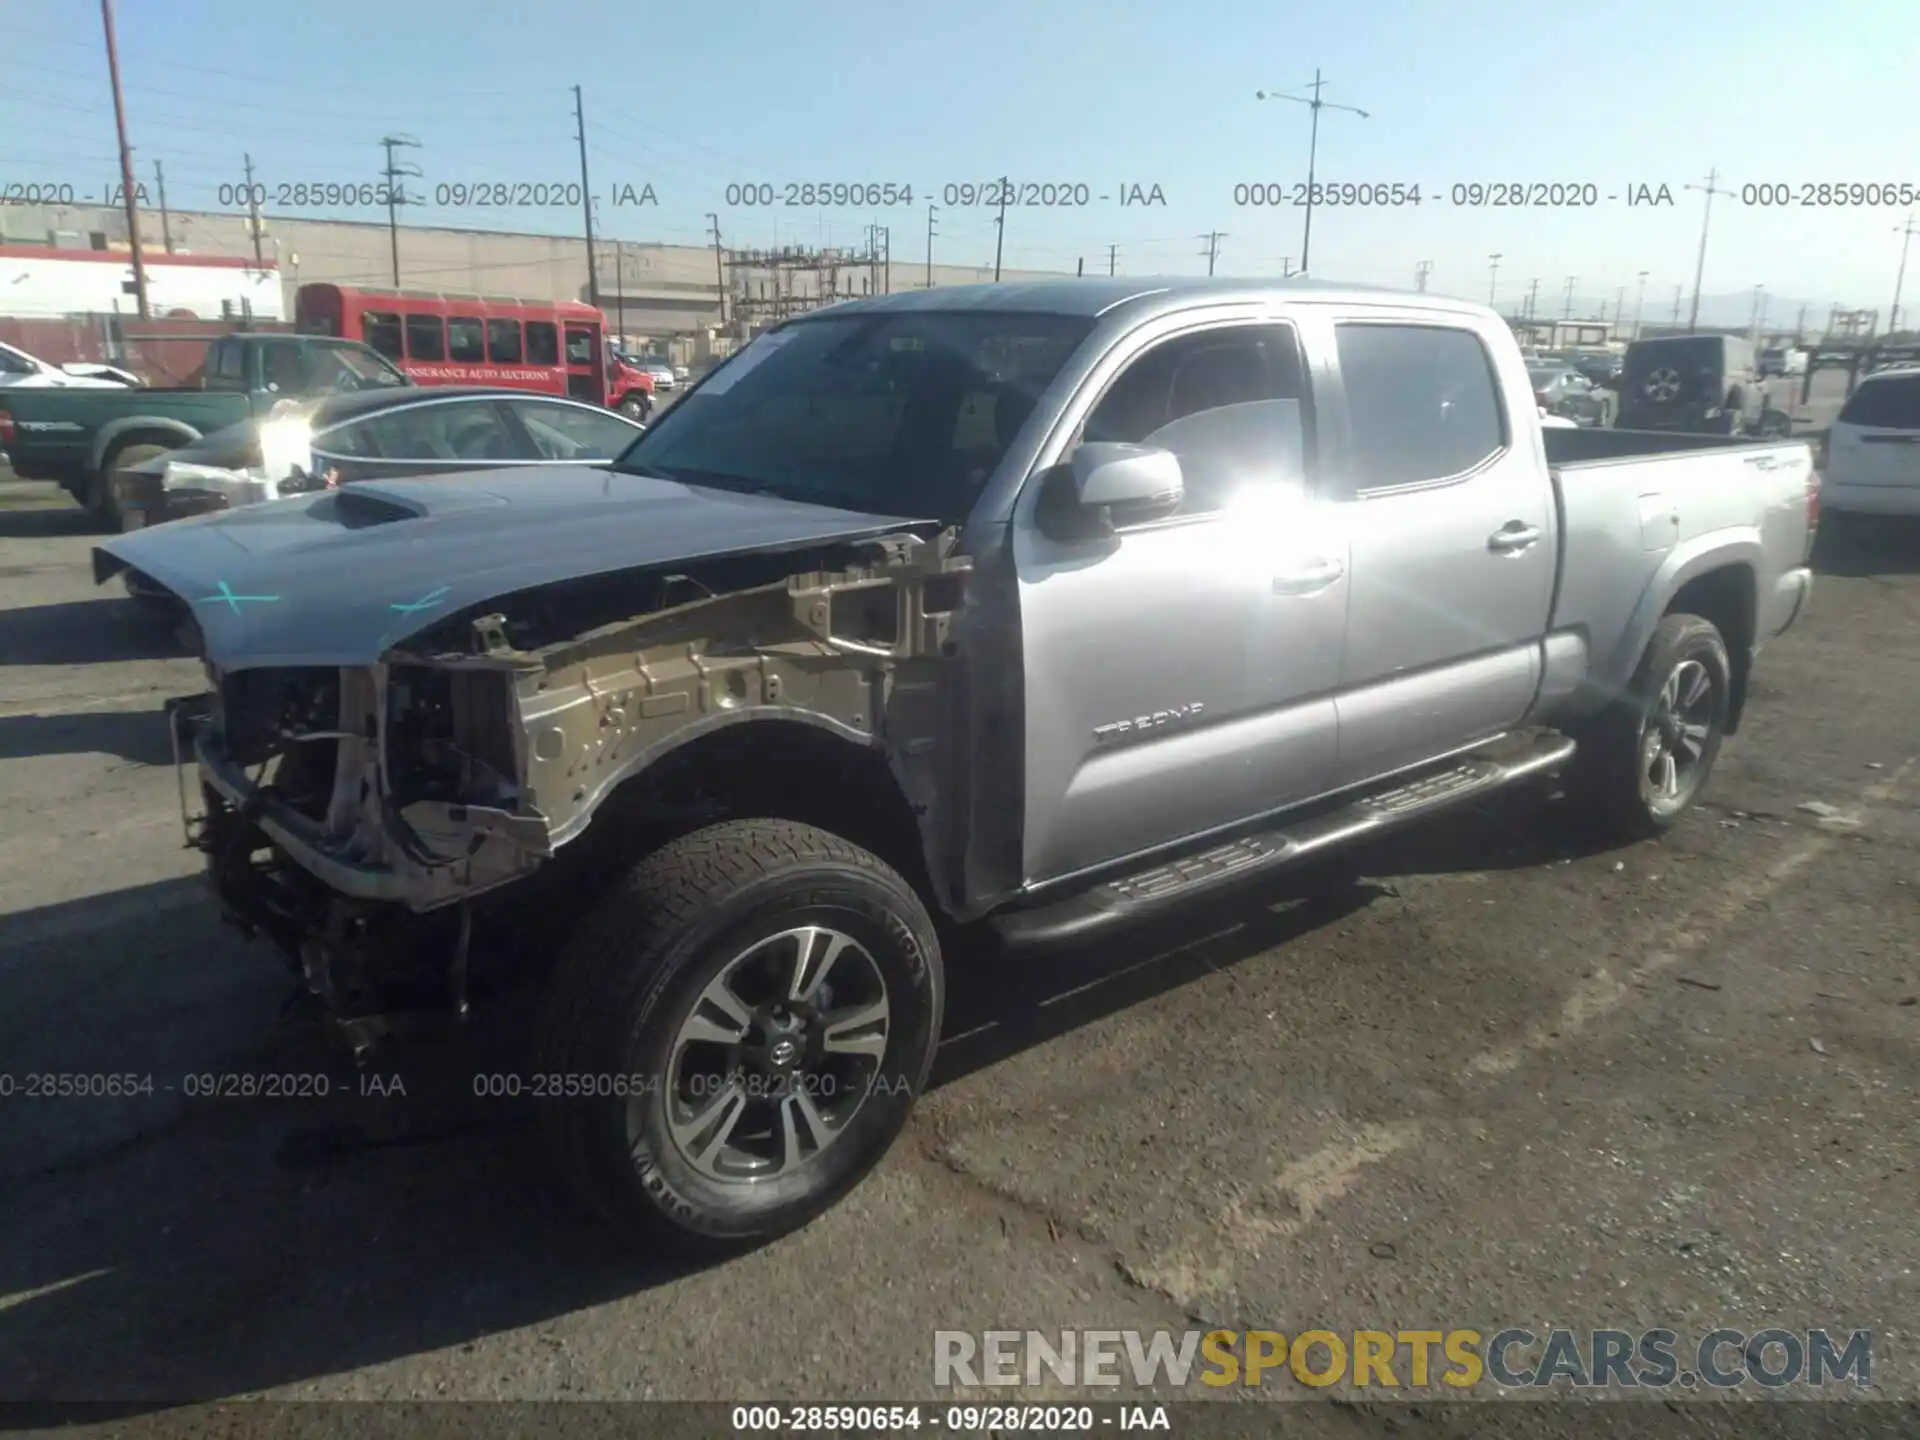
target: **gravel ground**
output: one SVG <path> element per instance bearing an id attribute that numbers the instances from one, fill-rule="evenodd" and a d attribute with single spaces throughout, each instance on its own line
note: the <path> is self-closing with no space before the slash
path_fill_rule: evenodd
<path id="1" fill-rule="evenodd" d="M 873 1179 L 807 1232 L 711 1269 L 626 1259 L 552 1193 L 523 1114 L 503 1101 L 456 1107 L 444 1126 L 372 1098 L 279 1012 L 289 981 L 270 954 L 218 926 L 185 849 L 158 706 L 199 677 L 89 579 L 85 530 L 63 498 L 0 476 L 0 1070 L 151 1075 L 155 1094 L 120 1100 L 0 1100 L 0 1400 L 117 1400 L 136 1410 L 237 1395 L 354 1399 L 931 1399 L 935 1329 L 1548 1327 L 1874 1329 L 1873 1398 L 1920 1399 L 1915 1185 L 1920 1173 L 1920 729 L 1920 534 L 1854 530 L 1823 535 L 1812 611 L 1763 658 L 1746 727 L 1724 752 L 1707 805 L 1666 841 L 1604 849 L 1547 797 L 1514 796 L 1367 851 L 1355 865 L 1156 932 L 1015 965 L 961 944 L 938 1086 Z M 329 1099 L 188 1099 L 187 1075 L 316 1071 L 335 1076 Z M 1365 1408 L 1312 1406 L 1333 1434 L 1388 1434 L 1399 1421 Z M 1284 1376 L 1262 1394 L 1307 1395 Z"/>

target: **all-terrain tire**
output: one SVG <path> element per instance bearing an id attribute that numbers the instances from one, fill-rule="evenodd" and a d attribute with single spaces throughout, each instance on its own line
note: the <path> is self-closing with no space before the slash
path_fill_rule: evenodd
<path id="1" fill-rule="evenodd" d="M 896 1139 L 929 1075 L 944 1013 L 944 976 L 935 924 L 909 882 L 870 852 L 817 828 L 785 820 L 743 819 L 714 824 L 674 839 L 636 863 L 592 908 L 559 957 L 536 1029 L 534 1067 L 547 1142 L 562 1177 L 588 1207 L 647 1248 L 697 1252 L 738 1248 L 794 1230 L 828 1209 L 861 1181 Z M 770 938 L 811 924 L 852 937 L 872 960 L 890 1008 L 883 1054 L 836 1137 L 801 1163 L 765 1178 L 719 1179 L 697 1167 L 673 1135 L 666 1108 L 676 1096 L 675 1043 L 704 990 L 736 960 Z"/>
<path id="2" fill-rule="evenodd" d="M 1732 669 L 1725 641 L 1713 623 L 1700 616 L 1676 613 L 1664 616 L 1655 629 L 1625 696 L 1606 710 L 1583 732 L 1572 782 L 1576 793 L 1608 827 L 1625 839 L 1644 839 L 1664 833 L 1680 821 L 1704 790 L 1725 735 L 1731 705 Z M 1661 753 L 1673 754 L 1678 784 L 1670 790 L 1663 788 Z M 1675 723 L 1668 700 L 1691 698 Z M 1695 733 L 1676 732 L 1675 725 L 1701 728 Z"/>

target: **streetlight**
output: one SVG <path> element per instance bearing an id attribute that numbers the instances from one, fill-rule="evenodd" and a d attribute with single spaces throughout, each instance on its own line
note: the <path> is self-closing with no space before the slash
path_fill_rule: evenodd
<path id="1" fill-rule="evenodd" d="M 1495 252 L 1489 255 L 1490 262 L 1489 307 L 1494 308 L 1499 265 L 1503 252 Z"/>
<path id="2" fill-rule="evenodd" d="M 1646 284 L 1650 271 L 1643 270 L 1638 273 L 1638 287 L 1636 301 L 1635 321 L 1632 332 L 1634 340 L 1640 339 L 1642 313 Z"/>
<path id="3" fill-rule="evenodd" d="M 1362 118 L 1370 118 L 1366 110 L 1322 100 L 1321 93 L 1324 83 L 1320 70 L 1316 68 L 1311 97 L 1264 91 L 1256 92 L 1256 100 L 1283 100 L 1308 105 L 1312 112 L 1308 174 L 1301 260 L 1298 274 L 1305 275 L 1309 271 L 1311 226 L 1315 201 L 1315 181 L 1317 154 L 1317 137 L 1320 111 L 1326 107 L 1354 114 Z"/>

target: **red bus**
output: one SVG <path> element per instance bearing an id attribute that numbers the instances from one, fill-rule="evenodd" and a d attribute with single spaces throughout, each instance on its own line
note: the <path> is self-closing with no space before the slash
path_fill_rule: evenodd
<path id="1" fill-rule="evenodd" d="M 611 355 L 603 313 L 583 303 L 528 301 L 492 296 L 315 284 L 302 285 L 296 293 L 296 327 L 300 332 L 362 341 L 395 364 L 419 385 L 493 385 L 564 396 L 617 409 L 643 420 L 652 408 L 652 380 Z"/>

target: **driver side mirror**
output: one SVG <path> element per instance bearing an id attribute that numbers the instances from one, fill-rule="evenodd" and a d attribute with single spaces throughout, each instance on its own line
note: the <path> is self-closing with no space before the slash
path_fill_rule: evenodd
<path id="1" fill-rule="evenodd" d="M 1120 526 L 1172 513 L 1186 498 L 1180 461 L 1173 451 L 1135 444 L 1095 442 L 1082 444 L 1046 479 L 1036 517 L 1043 532 L 1056 539 L 1079 539 L 1109 536 Z"/>

